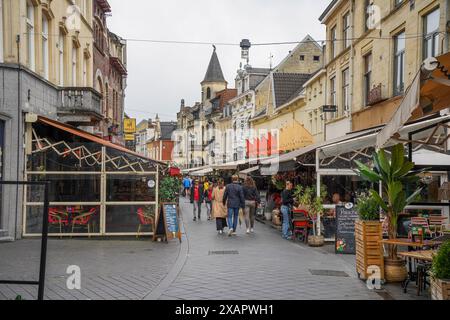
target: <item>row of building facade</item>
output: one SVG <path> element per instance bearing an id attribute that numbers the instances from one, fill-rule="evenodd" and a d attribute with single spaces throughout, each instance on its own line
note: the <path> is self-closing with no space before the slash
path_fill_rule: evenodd
<path id="1" fill-rule="evenodd" d="M 317 42 L 309 35 L 290 52 L 276 68 L 256 68 L 247 64 L 238 71 L 235 80 L 235 89 L 230 89 L 223 75 L 215 48 L 202 85 L 202 100 L 189 108 L 182 103 L 178 116 L 178 128 L 175 140 L 173 159 L 181 167 L 185 169 L 243 161 L 254 158 L 264 158 L 274 153 L 283 153 L 385 124 L 389 121 L 400 104 L 405 93 L 427 58 L 439 56 L 449 51 L 448 25 L 450 9 L 448 1 L 442 0 L 409 1 L 405 0 L 374 0 L 366 1 L 344 0 L 332 0 L 319 19 L 326 28 L 325 41 Z"/>
<path id="2" fill-rule="evenodd" d="M 41 116 L 76 127 L 102 138 L 123 145 L 122 132 L 127 71 L 127 42 L 107 28 L 107 18 L 112 11 L 108 0 L 0 0 L 0 71 L 2 84 L 0 88 L 0 125 L 1 181 L 20 181 L 25 179 L 27 149 L 26 138 L 32 135 L 32 124 Z M 1 192 L 0 231 L 13 238 L 20 237 L 20 219 L 23 206 L 23 195 L 20 189 L 11 189 Z"/>

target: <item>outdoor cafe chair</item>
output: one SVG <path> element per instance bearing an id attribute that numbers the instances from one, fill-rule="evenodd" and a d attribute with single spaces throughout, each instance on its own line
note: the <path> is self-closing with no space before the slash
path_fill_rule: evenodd
<path id="1" fill-rule="evenodd" d="M 429 226 L 434 235 L 438 236 L 442 236 L 444 234 L 445 228 L 445 222 L 447 219 L 447 217 L 441 216 L 430 216 L 429 219 Z"/>
<path id="2" fill-rule="evenodd" d="M 62 228 L 63 224 L 64 226 L 68 224 L 68 214 L 64 212 L 60 212 L 55 208 L 50 208 L 49 210 L 48 219 L 49 225 L 55 226 L 59 226 L 59 230 L 61 235 L 62 235 Z"/>
<path id="3" fill-rule="evenodd" d="M 434 234 L 434 233 L 430 228 L 430 226 L 427 218 L 421 217 L 412 217 L 411 220 L 409 228 L 410 228 L 409 233 L 409 237 L 411 240 L 412 236 L 412 228 L 415 227 L 422 227 L 424 230 L 424 235 L 422 236 L 426 237 L 428 235 L 429 238 L 433 238 Z"/>
<path id="4" fill-rule="evenodd" d="M 139 221 L 139 224 L 137 232 L 136 238 L 139 238 L 141 231 L 142 227 L 145 226 L 152 226 L 153 229 L 154 221 L 154 217 L 151 215 L 146 215 L 144 212 L 143 208 L 139 208 L 137 212 L 138 217 Z"/>
<path id="5" fill-rule="evenodd" d="M 82 214 L 79 215 L 72 218 L 72 235 L 74 232 L 75 226 L 86 227 L 87 227 L 88 235 L 89 239 L 91 236 L 91 225 L 92 219 L 95 214 L 97 210 L 96 208 L 92 208 L 89 212 Z"/>

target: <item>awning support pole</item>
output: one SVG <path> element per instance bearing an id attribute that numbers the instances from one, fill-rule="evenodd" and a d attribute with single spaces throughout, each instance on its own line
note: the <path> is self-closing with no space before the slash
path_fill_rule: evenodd
<path id="1" fill-rule="evenodd" d="M 317 197 L 320 197 L 321 195 L 321 177 L 319 171 L 319 167 L 320 163 L 319 158 L 319 149 L 316 149 L 316 171 L 317 179 L 316 184 L 317 188 L 316 193 L 317 191 Z M 318 212 L 317 218 L 317 222 L 316 226 L 317 230 L 317 235 L 320 236 L 321 234 L 321 217 L 319 213 Z"/>

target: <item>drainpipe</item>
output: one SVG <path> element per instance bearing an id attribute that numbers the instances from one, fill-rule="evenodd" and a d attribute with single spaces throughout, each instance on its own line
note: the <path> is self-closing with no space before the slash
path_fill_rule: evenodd
<path id="1" fill-rule="evenodd" d="M 354 62 L 355 58 L 354 51 L 354 40 L 352 40 L 350 50 L 351 50 L 350 55 L 350 88 L 350 101 L 349 111 L 348 109 L 349 114 L 350 132 L 354 131 L 353 130 L 352 119 L 352 113 L 354 98 Z M 355 0 L 352 0 L 352 7 L 351 11 L 352 23 L 351 31 L 352 30 L 351 34 L 351 38 L 355 38 Z"/>
<path id="2" fill-rule="evenodd" d="M 20 141 L 21 133 L 21 115 L 22 111 L 21 108 L 22 104 L 21 99 L 21 72 L 20 49 L 20 35 L 16 35 L 17 54 L 18 72 L 17 70 L 18 76 L 17 80 L 18 82 L 18 90 L 17 97 L 18 103 L 17 101 L 18 106 L 17 111 L 17 157 L 16 164 L 17 168 L 16 177 L 16 181 L 19 181 L 20 177 L 20 153 L 21 145 Z M 19 207 L 19 186 L 17 183 L 16 188 L 16 195 L 15 199 L 16 205 L 15 223 L 14 230 L 14 238 L 17 239 L 17 230 Z"/>

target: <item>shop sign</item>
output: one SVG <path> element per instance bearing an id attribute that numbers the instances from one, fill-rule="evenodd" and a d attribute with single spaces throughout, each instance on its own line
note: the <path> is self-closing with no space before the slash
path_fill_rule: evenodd
<path id="1" fill-rule="evenodd" d="M 134 134 L 125 134 L 124 137 L 125 141 L 134 141 L 135 139 L 135 138 Z"/>
<path id="2" fill-rule="evenodd" d="M 322 106 L 322 111 L 325 113 L 333 113 L 337 112 L 338 109 L 336 105 L 326 105 Z"/>
<path id="3" fill-rule="evenodd" d="M 136 119 L 124 119 L 124 133 L 128 134 L 132 134 L 136 133 Z"/>

